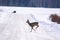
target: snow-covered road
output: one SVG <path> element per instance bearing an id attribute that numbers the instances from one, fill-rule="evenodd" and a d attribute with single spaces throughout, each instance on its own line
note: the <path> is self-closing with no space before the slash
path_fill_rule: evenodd
<path id="1" fill-rule="evenodd" d="M 11 11 L 9 12 L 6 11 L 6 12 L 0 12 L 0 40 L 60 40 L 59 36 L 60 37 L 60 24 L 57 24 L 52 22 L 48 19 L 50 14 L 36 14 L 37 12 L 34 14 L 34 13 L 31 13 L 31 14 L 30 13 L 28 14 L 28 13 L 26 14 L 24 12 L 27 12 L 27 11 L 21 12 L 20 15 L 19 12 L 14 14 Z M 30 20 L 30 22 L 35 22 L 36 21 L 39 22 L 39 28 L 36 31 L 32 31 L 32 32 L 29 31 L 31 30 L 30 26 L 26 22 L 28 18 Z M 30 11 L 30 12 L 33 12 L 33 11 Z M 23 14 L 22 13 L 23 13 Z"/>
<path id="2" fill-rule="evenodd" d="M 39 28 L 36 30 L 36 32 L 33 31 L 33 32 L 30 32 L 30 28 L 29 25 L 26 23 L 26 21 L 29 18 L 30 15 L 27 15 L 27 14 L 9 14 L 9 16 L 5 16 L 8 17 L 8 19 L 4 20 L 4 22 L 3 23 L 0 23 L 0 40 L 55 40 L 55 38 L 53 36 L 49 35 L 42 26 L 39 26 Z M 41 25 L 40 23 L 39 25 Z M 4 14 L 7 15 L 7 14 Z M 7 20 L 7 21 L 6 20 Z M 5 21 L 6 21 L 6 22 Z"/>

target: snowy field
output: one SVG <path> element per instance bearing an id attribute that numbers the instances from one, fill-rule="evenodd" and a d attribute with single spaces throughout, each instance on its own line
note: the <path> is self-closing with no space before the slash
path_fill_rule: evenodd
<path id="1" fill-rule="evenodd" d="M 20 7 L 4 7 L 0 6 L 0 40 L 60 40 L 60 24 L 59 24 L 52 22 L 51 21 L 49 18 L 50 14 L 56 14 L 60 15 L 60 9 L 54 8 L 56 9 L 52 8 L 34 8 Z M 39 23 L 39 27 L 36 31 L 32 30 L 34 31 L 30 32 L 31 28 L 30 27 L 26 22 L 28 18 L 30 22 L 38 22 Z M 16 11 L 16 13 L 12 13 L 15 9 Z"/>

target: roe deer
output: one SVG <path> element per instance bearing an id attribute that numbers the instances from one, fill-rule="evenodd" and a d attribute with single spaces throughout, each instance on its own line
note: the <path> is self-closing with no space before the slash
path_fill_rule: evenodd
<path id="1" fill-rule="evenodd" d="M 49 18 L 51 18 L 52 23 L 53 22 L 57 22 L 58 20 L 58 15 L 56 14 L 51 14 Z"/>
<path id="2" fill-rule="evenodd" d="M 59 16 L 56 14 L 51 14 L 49 18 L 50 20 L 50 17 L 52 22 L 56 22 L 56 23 L 60 24 L 60 16 Z"/>
<path id="3" fill-rule="evenodd" d="M 33 27 L 37 26 L 36 29 L 39 27 L 38 22 L 36 22 L 30 23 L 28 19 L 26 22 L 28 23 L 31 28 L 31 32 L 32 31 L 32 28 L 35 32 L 35 28 L 34 30 Z"/>

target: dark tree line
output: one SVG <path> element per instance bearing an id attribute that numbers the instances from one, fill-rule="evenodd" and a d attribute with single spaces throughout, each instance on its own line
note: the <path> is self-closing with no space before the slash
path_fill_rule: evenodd
<path id="1" fill-rule="evenodd" d="M 0 0 L 0 6 L 14 6 L 27 7 L 43 7 L 56 8 L 60 8 L 60 0 Z"/>

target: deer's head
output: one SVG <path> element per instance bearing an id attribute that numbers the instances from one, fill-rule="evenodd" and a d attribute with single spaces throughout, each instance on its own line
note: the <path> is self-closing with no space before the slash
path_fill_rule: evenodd
<path id="1" fill-rule="evenodd" d="M 28 20 L 25 22 L 28 23 L 30 21 Z"/>

